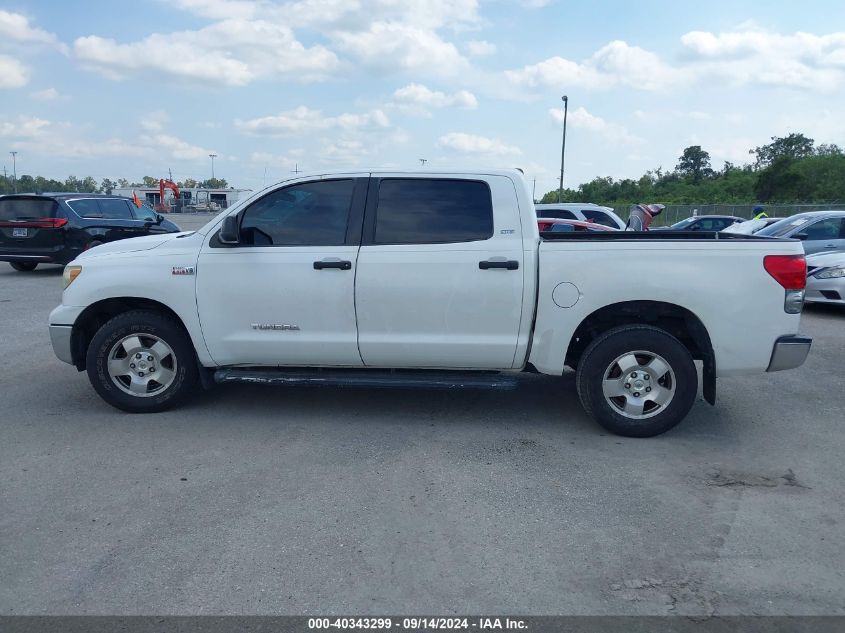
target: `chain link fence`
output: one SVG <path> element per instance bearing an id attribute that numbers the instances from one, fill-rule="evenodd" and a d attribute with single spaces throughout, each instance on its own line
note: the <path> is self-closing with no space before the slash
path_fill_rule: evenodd
<path id="1" fill-rule="evenodd" d="M 753 209 L 759 203 L 714 203 L 712 204 L 669 204 L 661 215 L 654 219 L 653 226 L 663 226 L 670 225 L 694 215 L 730 215 L 750 219 L 754 216 Z M 812 211 L 835 210 L 845 210 L 845 202 L 832 202 L 830 203 L 806 204 L 767 204 L 761 205 L 769 217 L 787 217 L 800 213 Z M 615 203 L 610 205 L 623 220 L 628 219 L 631 203 Z"/>

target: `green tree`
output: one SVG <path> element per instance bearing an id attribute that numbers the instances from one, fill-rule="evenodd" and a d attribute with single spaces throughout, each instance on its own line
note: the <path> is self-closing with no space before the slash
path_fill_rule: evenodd
<path id="1" fill-rule="evenodd" d="M 755 167 L 764 168 L 772 165 L 780 158 L 799 159 L 814 155 L 814 140 L 800 133 L 792 133 L 785 137 L 771 137 L 772 143 L 749 150 L 749 154 L 756 155 Z"/>
<path id="2" fill-rule="evenodd" d="M 111 194 L 113 190 L 117 187 L 117 183 L 105 177 L 102 181 L 100 189 L 103 193 Z"/>
<path id="3" fill-rule="evenodd" d="M 698 184 L 703 179 L 713 175 L 713 171 L 710 164 L 710 156 L 708 152 L 704 151 L 700 145 L 686 147 L 680 158 L 676 167 L 676 171 L 685 177 L 691 179 L 694 184 Z"/>
<path id="4" fill-rule="evenodd" d="M 150 187 L 156 187 L 159 183 L 159 179 L 149 176 L 143 176 L 141 186 Z"/>
<path id="5" fill-rule="evenodd" d="M 225 179 L 215 178 L 211 178 L 206 180 L 198 185 L 203 188 L 214 189 L 223 189 L 228 187 L 228 183 Z"/>

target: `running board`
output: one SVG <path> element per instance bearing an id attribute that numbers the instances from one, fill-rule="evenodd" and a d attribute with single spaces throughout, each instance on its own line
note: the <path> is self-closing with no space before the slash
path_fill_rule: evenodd
<path id="1" fill-rule="evenodd" d="M 244 383 L 295 386 L 320 386 L 345 387 L 447 389 L 513 390 L 519 385 L 515 375 L 492 372 L 396 370 L 369 370 L 365 369 L 333 370 L 310 369 L 306 370 L 274 369 L 252 369 L 229 368 L 215 370 L 214 379 L 218 384 L 235 383 Z"/>

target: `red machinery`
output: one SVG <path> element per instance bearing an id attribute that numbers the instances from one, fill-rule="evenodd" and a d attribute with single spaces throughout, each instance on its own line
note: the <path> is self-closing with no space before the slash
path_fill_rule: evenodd
<path id="1" fill-rule="evenodd" d="M 176 200 L 180 200 L 180 192 L 177 185 L 172 180 L 166 179 L 159 179 L 159 185 L 160 201 L 154 210 L 161 212 L 170 212 L 170 205 L 165 203 L 165 192 L 168 188 L 172 190 Z"/>

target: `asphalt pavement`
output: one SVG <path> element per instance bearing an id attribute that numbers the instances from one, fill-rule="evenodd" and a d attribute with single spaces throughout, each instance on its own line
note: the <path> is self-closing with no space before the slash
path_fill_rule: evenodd
<path id="1" fill-rule="evenodd" d="M 44 267 L 22 274 L 0 263 L 0 614 L 321 614 L 332 613 L 691 614 L 845 614 L 845 494 L 845 395 L 842 360 L 845 355 L 845 309 L 808 308 L 802 330 L 815 338 L 807 365 L 795 371 L 720 380 L 717 407 L 698 401 L 686 422 L 659 438 L 636 440 L 611 436 L 586 417 L 577 401 L 572 377 L 525 376 L 516 392 L 485 392 L 296 388 L 229 385 L 201 394 L 179 410 L 153 415 L 127 415 L 98 399 L 84 375 L 54 358 L 46 326 L 48 313 L 60 300 L 60 268 Z M 188 229 L 200 220 L 186 217 L 176 219 Z M 736 323 L 737 332 L 754 324 Z"/>

